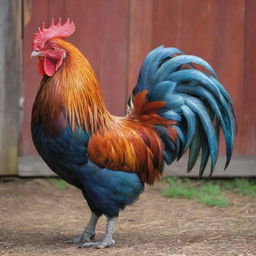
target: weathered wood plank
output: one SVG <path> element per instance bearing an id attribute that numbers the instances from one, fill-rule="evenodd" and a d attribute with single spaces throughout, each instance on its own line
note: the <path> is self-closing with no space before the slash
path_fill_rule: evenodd
<path id="1" fill-rule="evenodd" d="M 0 174 L 5 175 L 16 174 L 17 164 L 18 146 L 19 124 L 19 104 L 21 77 L 21 52 L 22 20 L 22 10 L 21 1 L 17 0 L 10 1 L 0 0 L 0 57 Z"/>
<path id="2" fill-rule="evenodd" d="M 128 88 L 127 95 L 129 96 L 137 81 L 139 71 L 143 61 L 145 57 L 152 48 L 152 40 L 153 18 L 152 20 L 153 14 L 153 1 L 151 0 L 144 1 L 130 0 L 129 3 L 129 23 L 128 60 L 127 74 L 128 84 Z"/>
<path id="3" fill-rule="evenodd" d="M 238 131 L 242 138 L 240 141 L 239 147 L 241 152 L 246 155 L 254 155 L 256 158 L 256 106 L 255 102 L 256 96 L 256 85 L 255 87 L 256 79 L 256 60 L 255 62 L 256 50 L 255 46 L 256 44 L 256 23 L 254 22 L 255 18 L 256 8 L 256 0 L 246 0 L 246 7 L 245 11 L 246 15 L 245 26 L 245 42 L 244 65 L 244 81 L 242 86 L 243 90 L 242 97 L 242 120 L 239 124 L 239 129 Z"/>

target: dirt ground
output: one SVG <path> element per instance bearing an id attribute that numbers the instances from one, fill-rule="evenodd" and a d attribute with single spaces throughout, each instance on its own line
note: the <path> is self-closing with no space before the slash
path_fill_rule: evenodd
<path id="1" fill-rule="evenodd" d="M 78 249 L 76 245 L 70 245 L 65 242 L 82 231 L 90 214 L 89 210 L 79 191 L 71 187 L 65 190 L 56 189 L 47 179 L 22 180 L 18 179 L 11 179 L 4 182 L 0 180 L 0 255 L 31 256 L 44 256 L 48 255 L 61 256 L 70 255 L 74 256 L 85 255 L 121 255 L 139 256 L 144 255 L 167 256 L 179 256 L 208 255 L 215 256 L 242 255 L 256 255 L 256 200 L 251 198 L 231 193 L 227 195 L 231 203 L 229 207 L 223 208 L 214 208 L 203 205 L 192 200 L 182 199 L 165 199 L 160 194 L 160 190 L 165 185 L 161 183 L 146 189 L 140 200 L 121 213 L 114 235 L 117 246 L 101 250 L 92 248 Z M 101 218 L 97 228 L 96 240 L 102 238 L 105 228 L 105 218 Z"/>

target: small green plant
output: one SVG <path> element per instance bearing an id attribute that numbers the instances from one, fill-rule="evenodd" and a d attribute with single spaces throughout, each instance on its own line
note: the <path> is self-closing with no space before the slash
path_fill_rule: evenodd
<path id="1" fill-rule="evenodd" d="M 236 192 L 237 193 L 253 197 L 256 197 L 256 180 L 250 179 L 236 179 L 224 180 L 206 181 L 208 180 L 195 181 L 185 178 L 183 179 L 175 177 L 173 178 L 163 178 L 169 185 L 169 187 L 162 191 L 162 195 L 166 197 L 183 198 L 193 199 L 197 201 L 205 204 L 211 206 L 215 206 L 224 207 L 228 205 L 228 200 L 223 196 L 223 191 L 227 190 Z"/>
<path id="2" fill-rule="evenodd" d="M 162 192 L 163 196 L 168 197 L 188 198 L 190 199 L 192 198 L 200 202 L 210 206 L 217 206 L 224 207 L 228 205 L 228 203 L 227 199 L 223 196 L 220 188 L 219 185 L 213 184 L 209 182 L 199 182 L 199 184 L 196 184 L 187 179 L 167 178 L 166 180 L 167 182 L 170 186 Z"/>
<path id="3" fill-rule="evenodd" d="M 58 178 L 49 178 L 48 181 L 57 189 L 62 190 L 66 190 L 68 188 L 68 184 L 63 180 Z"/>
<path id="4" fill-rule="evenodd" d="M 229 180 L 223 181 L 222 184 L 225 189 L 234 191 L 235 192 L 245 195 L 253 197 L 256 197 L 256 180 L 254 179 L 250 179 L 238 178 L 240 179 Z"/>
<path id="5" fill-rule="evenodd" d="M 214 184 L 210 182 L 205 182 L 207 183 L 202 183 L 198 190 L 197 191 L 194 198 L 198 201 L 207 205 L 211 206 L 215 206 L 224 207 L 228 205 L 228 200 L 224 197 L 219 185 L 218 184 Z"/>
<path id="6" fill-rule="evenodd" d="M 163 196 L 167 197 L 182 198 L 193 198 L 195 193 L 196 193 L 196 188 L 194 188 L 192 182 L 188 179 L 180 180 L 182 179 L 174 178 L 166 178 L 167 183 L 170 185 L 168 188 L 162 191 Z"/>

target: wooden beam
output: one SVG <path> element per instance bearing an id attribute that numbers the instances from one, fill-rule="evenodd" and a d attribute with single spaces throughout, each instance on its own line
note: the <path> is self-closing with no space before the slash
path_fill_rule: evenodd
<path id="1" fill-rule="evenodd" d="M 231 161 L 230 165 L 226 171 L 223 170 L 225 163 L 225 157 L 220 157 L 217 163 L 213 177 L 220 177 L 224 178 L 237 177 L 256 177 L 256 157 L 234 157 Z M 56 176 L 43 161 L 40 157 L 36 156 L 25 156 L 23 157 L 19 157 L 19 163 L 18 167 L 19 175 L 24 177 L 35 176 Z M 186 174 L 187 162 L 187 158 L 185 157 L 178 162 L 174 162 L 171 166 L 166 166 L 164 173 L 165 176 L 191 177 L 198 177 L 199 164 L 198 162 L 193 170 L 190 174 Z M 207 170 L 204 176 L 208 177 Z M 209 170 L 209 167 L 206 169 Z"/>
<path id="2" fill-rule="evenodd" d="M 224 172 L 225 161 L 226 161 L 225 157 L 220 157 L 217 162 L 213 175 L 213 177 L 223 178 L 238 177 L 256 177 L 256 157 L 233 157 L 228 167 Z M 166 166 L 165 171 L 165 175 L 168 176 L 191 177 L 198 177 L 198 173 L 200 164 L 200 161 L 197 162 L 192 172 L 188 174 L 186 171 L 187 169 L 187 158 L 183 157 L 179 162 L 175 162 L 170 166 Z M 205 171 L 204 177 L 209 177 L 210 166 L 208 164 Z"/>
<path id="3" fill-rule="evenodd" d="M 7 175 L 16 174 L 17 165 L 18 145 L 19 123 L 19 99 L 20 93 L 19 93 L 21 78 L 21 51 L 22 19 L 22 1 L 18 0 L 7 1 L 5 0 L 0 0 L 0 79 L 0 175 Z"/>

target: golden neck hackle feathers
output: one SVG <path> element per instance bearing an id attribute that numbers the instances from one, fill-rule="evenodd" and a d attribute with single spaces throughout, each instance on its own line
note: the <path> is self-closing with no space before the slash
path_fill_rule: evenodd
<path id="1" fill-rule="evenodd" d="M 76 125 L 84 127 L 85 130 L 94 133 L 100 128 L 107 127 L 111 120 L 111 116 L 107 110 L 95 74 L 89 63 L 80 51 L 70 43 L 60 39 L 55 39 L 58 45 L 66 51 L 67 56 L 62 66 L 52 77 L 47 80 L 47 82 L 51 83 L 49 90 L 52 90 L 54 97 L 50 100 L 55 102 L 50 105 L 56 104 L 55 98 L 59 98 L 60 104 L 65 108 L 73 131 Z M 51 95 L 46 96 L 51 98 Z"/>

